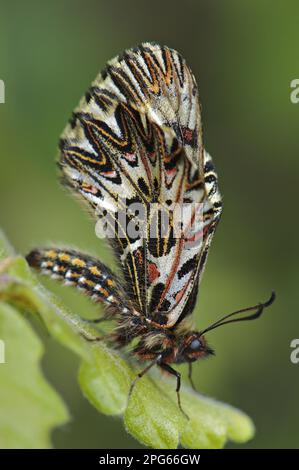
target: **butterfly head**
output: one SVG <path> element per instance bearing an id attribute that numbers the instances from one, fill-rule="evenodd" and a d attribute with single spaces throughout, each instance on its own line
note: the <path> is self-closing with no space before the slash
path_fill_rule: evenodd
<path id="1" fill-rule="evenodd" d="M 178 353 L 177 358 L 177 362 L 193 362 L 200 358 L 206 357 L 215 353 L 209 346 L 206 341 L 205 337 L 199 332 L 194 331 L 185 335 L 182 340 Z"/>
<path id="2" fill-rule="evenodd" d="M 273 292 L 266 302 L 257 304 L 257 305 L 239 310 L 226 315 L 215 322 L 205 329 L 199 332 L 192 332 L 186 333 L 183 337 L 179 347 L 176 362 L 180 363 L 183 362 L 193 362 L 200 358 L 214 354 L 214 352 L 208 345 L 205 338 L 205 334 L 219 327 L 230 323 L 256 319 L 260 317 L 264 309 L 272 304 L 275 299 L 275 293 Z"/>

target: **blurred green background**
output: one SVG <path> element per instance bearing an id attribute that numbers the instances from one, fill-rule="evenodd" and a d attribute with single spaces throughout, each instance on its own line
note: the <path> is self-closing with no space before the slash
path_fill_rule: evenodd
<path id="1" fill-rule="evenodd" d="M 97 255 L 105 262 L 110 262 L 108 250 L 94 234 L 94 224 L 67 192 L 59 186 L 55 163 L 58 138 L 72 110 L 98 72 L 110 58 L 125 49 L 146 40 L 162 43 L 179 50 L 187 60 L 197 78 L 202 102 L 206 147 L 213 156 L 218 171 L 224 202 L 224 213 L 213 243 L 201 288 L 196 314 L 198 326 L 205 326 L 220 315 L 267 298 L 273 288 L 277 293 L 277 301 L 259 321 L 227 327 L 211 333 L 210 340 L 216 351 L 216 357 L 195 365 L 195 381 L 202 392 L 239 407 L 252 416 L 257 428 L 256 438 L 247 447 L 299 447 L 299 367 L 290 362 L 290 341 L 299 336 L 298 290 L 298 234 L 299 106 L 290 102 L 290 81 L 299 77 L 298 47 L 299 43 L 299 1 L 242 0 L 129 1 L 41 1 L 11 2 L 0 0 L 0 77 L 6 84 L 6 103 L 0 105 L 0 224 L 19 252 L 25 253 L 34 246 L 52 242 L 74 246 Z M 133 448 L 139 446 L 123 429 L 118 420 L 100 416 L 82 396 L 76 381 L 77 359 L 45 335 L 47 353 L 43 362 L 45 374 L 63 396 L 71 411 L 73 422 L 54 432 L 55 447 Z M 89 302 L 70 290 L 47 280 L 48 285 L 79 313 L 89 315 L 96 312 Z"/>

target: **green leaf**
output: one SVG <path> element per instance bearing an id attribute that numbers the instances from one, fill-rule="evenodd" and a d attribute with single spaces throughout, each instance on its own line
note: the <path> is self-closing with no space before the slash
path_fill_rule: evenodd
<path id="1" fill-rule="evenodd" d="M 160 376 L 157 372 L 148 374 L 138 381 L 130 398 L 128 396 L 131 384 L 140 369 L 133 365 L 120 353 L 109 349 L 102 341 L 94 342 L 86 340 L 94 338 L 100 334 L 91 326 L 73 313 L 68 311 L 56 298 L 40 285 L 22 257 L 7 258 L 2 264 L 2 284 L 0 281 L 0 298 L 12 303 L 40 317 L 49 331 L 57 340 L 80 356 L 82 360 L 79 375 L 79 383 L 84 394 L 97 410 L 108 415 L 122 415 L 127 431 L 142 443 L 152 448 L 175 448 L 180 444 L 188 448 L 222 448 L 229 439 L 241 443 L 251 439 L 254 433 L 254 427 L 249 417 L 239 410 L 196 393 L 183 385 L 181 393 L 182 405 L 190 418 L 188 421 L 178 408 L 174 381 Z"/>
<path id="2" fill-rule="evenodd" d="M 41 342 L 25 319 L 11 306 L 0 302 L 0 333 L 1 339 L 4 343 L 5 363 L 0 363 L 0 448 L 51 448 L 50 433 L 53 428 L 64 423 L 68 420 L 68 413 L 60 398 L 44 378 L 39 365 L 43 352 L 43 347 Z"/>
<path id="3" fill-rule="evenodd" d="M 16 309 L 4 302 L 0 302 L 0 335 L 3 355 L 0 359 L 0 375 L 0 448 L 51 448 L 50 434 L 52 429 L 67 422 L 69 418 L 68 411 L 61 399 L 45 379 L 40 368 L 40 362 L 44 351 L 42 343 L 30 325 Z M 0 290 L 8 281 L 7 275 L 2 273 L 11 265 L 11 258 L 14 254 L 12 248 L 0 231 L 0 260 L 2 260 L 0 274 Z"/>

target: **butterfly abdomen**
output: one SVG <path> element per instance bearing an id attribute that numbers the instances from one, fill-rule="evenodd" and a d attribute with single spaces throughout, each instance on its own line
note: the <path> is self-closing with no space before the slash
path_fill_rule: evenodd
<path id="1" fill-rule="evenodd" d="M 110 305 L 116 304 L 119 305 L 121 298 L 120 286 L 118 281 L 109 269 L 102 263 L 87 255 L 83 255 L 72 250 L 65 250 L 53 248 L 43 248 L 31 251 L 26 257 L 29 264 L 40 271 L 41 273 L 62 281 L 67 285 L 71 285 L 91 296 L 92 300 L 96 302 L 103 301 Z"/>

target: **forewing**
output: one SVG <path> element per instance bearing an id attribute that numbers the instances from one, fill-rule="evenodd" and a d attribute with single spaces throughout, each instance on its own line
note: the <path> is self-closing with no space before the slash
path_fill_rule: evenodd
<path id="1" fill-rule="evenodd" d="M 200 278 L 203 272 L 212 238 L 221 215 L 222 203 L 218 187 L 218 178 L 210 156 L 205 150 L 202 169 L 203 177 L 198 180 L 195 186 L 186 183 L 183 200 L 183 213 L 187 213 L 180 236 L 175 239 L 175 243 L 171 251 L 158 259 L 156 264 L 159 268 L 159 277 L 150 287 L 152 304 L 151 311 L 155 312 L 154 319 L 160 324 L 170 327 L 192 312 L 195 305 Z M 185 209 L 184 203 L 187 199 L 189 201 Z"/>
<path id="2" fill-rule="evenodd" d="M 121 262 L 128 294 L 136 309 L 153 320 L 171 327 L 184 312 L 184 308 L 202 270 L 211 238 L 220 213 L 221 203 L 217 187 L 217 180 L 210 158 L 203 150 L 199 105 L 197 88 L 193 75 L 180 55 L 169 48 L 156 45 L 145 44 L 134 50 L 130 50 L 110 62 L 104 72 L 98 76 L 76 110 L 62 137 L 60 145 L 61 153 L 60 162 L 66 182 L 88 201 L 97 217 L 107 223 L 113 235 L 109 240 Z M 180 206 L 187 204 L 198 204 L 202 207 L 203 219 L 196 227 L 196 231 L 190 229 L 196 210 L 192 212 L 180 236 L 174 235 L 173 204 Z M 165 234 L 161 234 L 159 220 L 160 206 L 170 215 Z M 128 224 L 142 225 L 144 232 L 129 233 Z M 136 217 L 131 205 L 138 204 L 141 209 Z M 199 242 L 190 247 L 190 237 L 199 237 Z M 127 217 L 125 222 L 120 215 L 125 211 Z M 151 230 L 156 227 L 155 237 Z"/>

